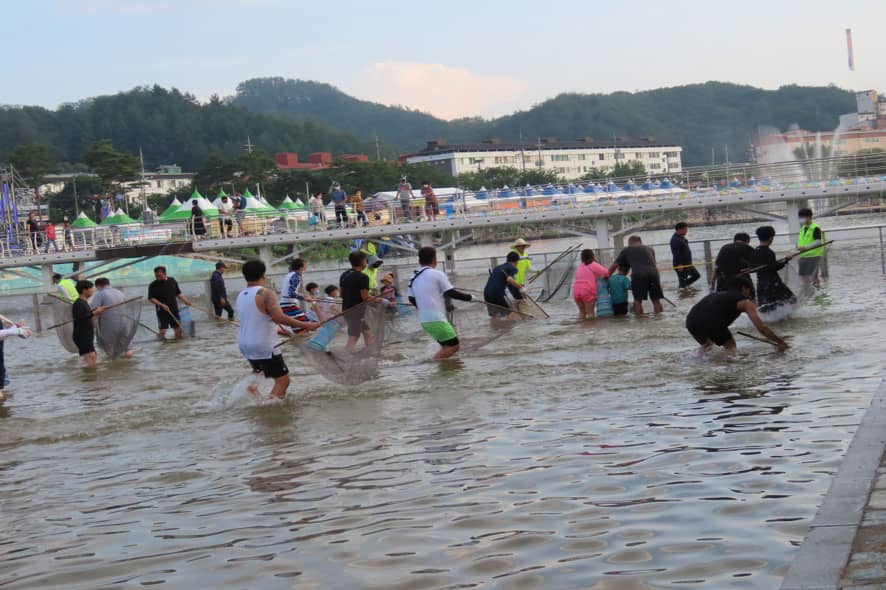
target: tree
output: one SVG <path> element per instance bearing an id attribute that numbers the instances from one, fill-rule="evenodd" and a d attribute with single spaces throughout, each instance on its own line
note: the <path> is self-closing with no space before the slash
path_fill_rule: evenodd
<path id="1" fill-rule="evenodd" d="M 48 196 L 50 205 L 49 212 L 52 222 L 59 222 L 65 217 L 73 220 L 77 213 L 77 208 L 90 210 L 90 205 L 83 206 L 91 195 L 103 193 L 105 187 L 103 181 L 95 175 L 77 175 L 72 182 L 66 182 L 61 190 Z M 74 183 L 76 183 L 76 192 L 78 196 L 79 204 L 75 203 Z"/>
<path id="2" fill-rule="evenodd" d="M 43 144 L 26 144 L 18 146 L 10 152 L 8 158 L 18 173 L 34 190 L 38 217 L 42 217 L 42 212 L 40 204 L 40 198 L 39 187 L 43 182 L 45 176 L 50 170 L 53 164 L 53 160 L 50 153 L 49 147 Z"/>
<path id="3" fill-rule="evenodd" d="M 138 158 L 116 151 L 110 140 L 103 140 L 95 143 L 86 155 L 85 161 L 95 172 L 104 183 L 104 189 L 113 190 L 119 189 L 122 183 L 133 181 L 139 178 L 140 166 Z"/>

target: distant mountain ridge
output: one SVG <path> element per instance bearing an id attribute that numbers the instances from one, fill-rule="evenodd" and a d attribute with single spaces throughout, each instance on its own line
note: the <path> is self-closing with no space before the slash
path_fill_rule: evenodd
<path id="1" fill-rule="evenodd" d="M 445 121 L 421 112 L 356 99 L 328 84 L 280 78 L 257 78 L 242 82 L 227 103 L 253 111 L 286 116 L 299 120 L 314 120 L 366 139 L 376 136 L 404 151 L 421 149 L 427 140 L 442 138 L 451 142 L 474 141 L 495 137 L 509 141 L 518 141 L 521 135 L 530 146 L 538 136 L 568 139 L 591 137 L 602 139 L 621 136 L 650 136 L 684 146 L 684 163 L 691 164 L 710 163 L 712 147 L 717 161 L 723 161 L 727 144 L 731 161 L 747 160 L 750 141 L 760 126 L 772 126 L 783 129 L 794 123 L 812 130 L 830 130 L 837 126 L 839 115 L 855 110 L 854 92 L 832 87 L 806 87 L 791 85 L 772 90 L 720 82 L 710 82 L 630 93 L 592 94 L 564 93 L 523 111 L 490 120 L 474 118 Z"/>

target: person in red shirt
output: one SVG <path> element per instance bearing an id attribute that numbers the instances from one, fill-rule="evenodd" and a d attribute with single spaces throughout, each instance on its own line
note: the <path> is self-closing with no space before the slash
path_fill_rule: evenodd
<path id="1" fill-rule="evenodd" d="M 425 213 L 429 220 L 434 221 L 439 213 L 439 207 L 438 200 L 429 182 L 426 181 L 422 183 L 421 194 L 425 201 Z"/>
<path id="2" fill-rule="evenodd" d="M 55 227 L 52 223 L 48 223 L 45 227 L 46 244 L 45 245 L 45 253 L 48 253 L 50 244 L 53 246 L 55 252 L 59 252 L 59 248 L 56 241 L 56 234 Z"/>

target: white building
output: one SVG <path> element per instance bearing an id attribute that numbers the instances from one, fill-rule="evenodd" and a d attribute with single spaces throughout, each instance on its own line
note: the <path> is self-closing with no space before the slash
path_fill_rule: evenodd
<path id="1" fill-rule="evenodd" d="M 161 166 L 157 172 L 145 172 L 143 185 L 141 180 L 124 183 L 125 194 L 128 201 L 132 204 L 142 204 L 142 196 L 167 195 L 171 192 L 192 185 L 194 174 L 181 171 L 180 167 L 173 165 L 169 166 Z M 41 195 L 46 195 L 63 190 L 65 183 L 70 183 L 75 176 L 95 176 L 91 173 L 69 174 L 50 174 L 45 176 L 45 183 L 40 188 Z"/>
<path id="2" fill-rule="evenodd" d="M 524 170 L 539 170 L 556 173 L 568 180 L 578 179 L 590 173 L 593 169 L 610 170 L 618 163 L 640 162 L 650 175 L 673 174 L 682 170 L 681 155 L 683 147 L 657 142 L 652 138 L 628 139 L 620 138 L 604 141 L 596 141 L 591 138 L 585 138 L 572 141 L 560 141 L 549 138 L 540 140 L 532 145 L 506 144 L 494 139 L 472 144 L 452 144 L 439 140 L 428 142 L 425 150 L 403 157 L 407 163 L 425 163 L 440 167 L 453 176 L 495 167 L 509 167 Z"/>

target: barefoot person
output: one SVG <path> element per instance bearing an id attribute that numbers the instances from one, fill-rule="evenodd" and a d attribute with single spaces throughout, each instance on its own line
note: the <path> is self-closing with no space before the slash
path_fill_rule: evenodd
<path id="1" fill-rule="evenodd" d="M 94 309 L 90 306 L 89 301 L 95 291 L 93 283 L 87 280 L 81 280 L 76 283 L 78 298 L 72 305 L 73 327 L 73 341 L 78 348 L 78 352 L 86 367 L 95 368 L 97 364 L 97 357 L 94 343 L 95 335 L 93 318 L 99 317 L 104 311 L 105 307 L 98 307 Z"/>
<path id="2" fill-rule="evenodd" d="M 576 269 L 572 288 L 574 300 L 579 310 L 579 320 L 596 318 L 597 283 L 599 279 L 609 278 L 609 273 L 607 269 L 595 260 L 595 255 L 592 249 L 583 249 L 580 254 L 580 263 Z"/>
<path id="3" fill-rule="evenodd" d="M 261 373 L 267 378 L 274 380 L 271 396 L 282 400 L 285 396 L 290 382 L 289 371 L 282 356 L 275 348 L 277 337 L 277 324 L 303 329 L 314 330 L 320 327 L 320 323 L 297 320 L 284 314 L 279 304 L 277 294 L 271 289 L 265 287 L 266 277 L 266 266 L 261 260 L 250 260 L 243 265 L 242 272 L 247 284 L 246 288 L 239 293 L 236 303 L 236 312 L 240 320 L 238 335 L 238 346 L 241 353 L 248 361 L 255 373 Z M 255 386 L 250 386 L 250 394 L 258 397 L 260 394 Z"/>
<path id="4" fill-rule="evenodd" d="M 736 343 L 728 327 L 744 312 L 759 332 L 769 340 L 776 344 L 779 351 L 785 351 L 788 347 L 787 343 L 770 329 L 759 316 L 756 305 L 750 298 L 754 290 L 752 281 L 745 277 L 736 277 L 729 282 L 724 291 L 719 291 L 708 295 L 699 301 L 690 311 L 686 319 L 686 328 L 700 345 L 698 354 L 702 355 L 716 345 L 733 352 L 736 348 Z"/>
<path id="5" fill-rule="evenodd" d="M 442 360 L 453 356 L 460 348 L 459 340 L 454 328 L 447 319 L 447 297 L 464 301 L 471 301 L 473 296 L 455 290 L 444 273 L 436 269 L 437 264 L 436 251 L 433 247 L 422 247 L 419 251 L 419 268 L 409 282 L 408 299 L 418 309 L 420 322 L 425 332 L 440 344 L 441 348 L 434 357 L 435 360 Z"/>

